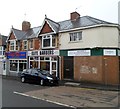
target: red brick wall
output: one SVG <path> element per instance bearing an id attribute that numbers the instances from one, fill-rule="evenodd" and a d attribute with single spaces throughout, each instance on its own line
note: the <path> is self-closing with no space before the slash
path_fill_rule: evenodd
<path id="1" fill-rule="evenodd" d="M 114 85 L 118 85 L 120 80 L 119 79 L 119 73 L 120 75 L 119 67 L 120 65 L 119 61 L 119 57 L 117 56 L 98 56 L 82 57 L 76 57 L 78 56 L 74 57 L 74 80 L 76 81 L 80 81 L 89 82 L 98 83 Z M 61 60 L 61 79 L 65 79 L 63 78 L 64 72 L 64 62 L 63 64 L 64 57 L 62 57 Z"/>
<path id="2" fill-rule="evenodd" d="M 102 57 L 100 56 L 83 57 L 76 57 L 78 56 L 74 57 L 74 79 L 78 81 L 88 81 L 100 83 L 102 80 Z"/>
<path id="3" fill-rule="evenodd" d="M 40 34 L 48 33 L 53 32 L 53 31 L 49 25 L 48 25 L 46 21 L 42 29 Z"/>
<path id="4" fill-rule="evenodd" d="M 105 84 L 114 84 L 112 85 L 120 83 L 119 82 L 119 57 L 115 56 L 106 56 L 108 57 L 103 57 L 103 73 L 104 71 L 103 75 L 103 79 Z"/>
<path id="5" fill-rule="evenodd" d="M 9 38 L 9 40 L 16 39 L 13 33 L 14 32 L 12 32 Z"/>

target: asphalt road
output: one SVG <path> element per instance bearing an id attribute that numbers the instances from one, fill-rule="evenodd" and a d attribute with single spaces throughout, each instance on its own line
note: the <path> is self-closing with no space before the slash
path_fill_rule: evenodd
<path id="1" fill-rule="evenodd" d="M 57 104 L 51 103 L 46 101 L 33 98 L 32 98 L 28 96 L 24 96 L 17 93 L 15 92 L 23 93 L 29 91 L 40 90 L 51 87 L 49 86 L 43 86 L 32 84 L 26 84 L 28 83 L 24 84 L 20 82 L 20 81 L 8 79 L 2 79 L 2 107 L 21 107 L 25 108 L 26 107 L 42 107 L 40 108 L 47 107 L 56 107 L 54 108 L 65 107 Z M 1 81 L 1 77 L 0 79 Z"/>

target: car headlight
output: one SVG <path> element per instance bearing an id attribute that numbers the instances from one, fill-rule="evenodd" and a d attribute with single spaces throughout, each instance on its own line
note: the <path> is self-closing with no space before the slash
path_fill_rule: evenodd
<path id="1" fill-rule="evenodd" d="M 54 79 L 50 77 L 46 77 L 48 78 L 47 79 L 52 80 Z"/>

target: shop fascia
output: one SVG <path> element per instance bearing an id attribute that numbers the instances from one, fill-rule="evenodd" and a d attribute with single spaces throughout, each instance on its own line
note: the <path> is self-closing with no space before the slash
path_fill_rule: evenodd
<path id="1" fill-rule="evenodd" d="M 59 56 L 59 50 L 43 50 L 35 51 L 37 50 L 33 51 L 28 51 L 28 56 Z"/>

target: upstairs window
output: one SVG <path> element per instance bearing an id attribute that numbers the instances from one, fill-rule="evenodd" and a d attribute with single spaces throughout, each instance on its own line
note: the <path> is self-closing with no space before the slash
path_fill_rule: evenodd
<path id="1" fill-rule="evenodd" d="M 26 50 L 27 50 L 27 40 L 24 40 L 23 43 L 23 49 Z"/>
<path id="2" fill-rule="evenodd" d="M 10 43 L 10 51 L 15 51 L 16 49 L 16 41 L 15 40 L 11 40 Z"/>
<path id="3" fill-rule="evenodd" d="M 49 36 L 43 36 L 42 39 L 42 48 L 54 48 L 55 46 L 55 36 L 51 35 L 47 35 Z"/>
<path id="4" fill-rule="evenodd" d="M 70 42 L 78 41 L 82 40 L 82 32 L 75 32 L 73 33 L 69 33 L 70 37 Z"/>
<path id="5" fill-rule="evenodd" d="M 29 45 L 30 49 L 33 49 L 33 40 L 30 40 Z"/>

